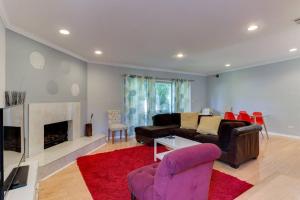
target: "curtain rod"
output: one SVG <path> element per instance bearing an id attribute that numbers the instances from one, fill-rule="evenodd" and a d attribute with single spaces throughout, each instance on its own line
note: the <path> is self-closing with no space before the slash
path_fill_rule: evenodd
<path id="1" fill-rule="evenodd" d="M 179 78 L 163 78 L 148 76 L 136 75 L 124 74 L 121 76 L 137 77 L 153 78 L 154 78 L 158 80 L 171 80 L 169 81 L 176 80 L 183 80 L 193 82 L 196 80 L 191 80 Z"/>

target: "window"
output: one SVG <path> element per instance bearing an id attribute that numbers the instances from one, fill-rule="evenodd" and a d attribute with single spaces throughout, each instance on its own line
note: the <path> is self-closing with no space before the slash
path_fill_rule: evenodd
<path id="1" fill-rule="evenodd" d="M 170 113 L 172 109 L 172 84 L 171 82 L 163 81 L 158 81 L 155 83 L 156 91 L 156 113 Z"/>

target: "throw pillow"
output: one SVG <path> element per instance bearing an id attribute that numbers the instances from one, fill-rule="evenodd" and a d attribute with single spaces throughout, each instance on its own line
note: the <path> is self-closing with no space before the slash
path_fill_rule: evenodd
<path id="1" fill-rule="evenodd" d="M 199 133 L 203 133 L 208 134 L 218 135 L 218 131 L 220 123 L 222 119 L 222 117 L 220 116 L 211 116 L 207 117 L 201 117 L 199 125 L 197 129 L 198 134 Z"/>
<path id="2" fill-rule="evenodd" d="M 184 112 L 186 113 L 181 113 L 181 128 L 190 129 L 197 129 L 198 121 L 198 113 L 194 112 Z"/>

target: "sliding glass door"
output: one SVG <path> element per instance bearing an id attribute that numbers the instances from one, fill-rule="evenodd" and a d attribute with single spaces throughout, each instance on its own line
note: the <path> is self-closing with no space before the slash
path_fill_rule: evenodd
<path id="1" fill-rule="evenodd" d="M 156 113 L 170 113 L 172 109 L 172 83 L 169 81 L 157 81 L 155 85 L 156 89 Z"/>

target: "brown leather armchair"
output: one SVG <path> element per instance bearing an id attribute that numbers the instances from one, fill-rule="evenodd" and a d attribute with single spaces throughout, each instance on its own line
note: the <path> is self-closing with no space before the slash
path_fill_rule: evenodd
<path id="1" fill-rule="evenodd" d="M 232 129 L 230 136 L 231 136 L 228 143 L 227 148 L 223 149 L 222 150 L 222 155 L 220 159 L 218 159 L 229 164 L 234 168 L 238 168 L 241 164 L 252 159 L 256 159 L 258 157 L 259 153 L 259 131 L 261 131 L 262 127 L 257 125 L 252 125 L 235 128 Z"/>
<path id="2" fill-rule="evenodd" d="M 238 121 L 222 120 L 218 131 L 218 135 L 202 134 L 195 136 L 195 140 L 204 143 L 213 143 L 219 146 L 222 151 L 222 155 L 219 160 L 223 162 L 228 163 L 232 168 L 237 168 L 243 163 L 252 159 L 256 159 L 259 154 L 259 131 L 263 128 L 257 125 L 251 124 L 247 122 L 242 121 Z"/>

